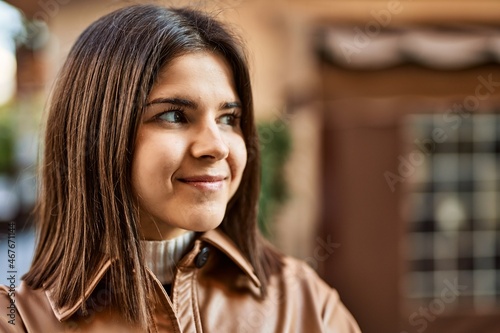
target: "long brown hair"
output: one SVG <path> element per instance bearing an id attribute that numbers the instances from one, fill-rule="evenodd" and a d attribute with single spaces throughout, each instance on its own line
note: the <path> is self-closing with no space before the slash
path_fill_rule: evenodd
<path id="1" fill-rule="evenodd" d="M 131 163 L 139 121 L 150 91 L 161 68 L 173 59 L 189 52 L 202 51 L 215 52 L 225 57 L 232 68 L 237 91 L 243 106 L 242 128 L 249 156 L 239 189 L 228 204 L 226 214 L 220 226 L 249 259 L 262 283 L 262 293 L 266 295 L 266 286 L 271 273 L 280 267 L 279 256 L 263 242 L 256 226 L 260 175 L 258 141 L 253 116 L 252 93 L 247 63 L 240 41 L 220 22 L 207 14 L 187 8 L 169 9 L 153 5 L 137 5 L 118 10 L 103 17 L 92 24 L 82 33 L 71 50 L 56 82 L 52 95 L 46 123 L 37 212 L 39 227 L 38 241 L 31 270 L 23 277 L 32 288 L 52 288 L 52 295 L 58 306 L 71 305 L 83 298 L 85 289 L 102 262 L 110 258 L 116 259 L 119 264 L 113 265 L 106 279 L 113 289 L 111 301 L 128 321 L 146 327 L 151 314 L 147 301 L 152 285 L 143 263 L 138 224 L 138 211 L 131 190 Z"/>

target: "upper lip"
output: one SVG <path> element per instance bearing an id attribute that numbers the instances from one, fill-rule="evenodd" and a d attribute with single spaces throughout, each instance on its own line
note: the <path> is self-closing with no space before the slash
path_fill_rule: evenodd
<path id="1" fill-rule="evenodd" d="M 216 182 L 223 181 L 226 177 L 219 175 L 195 175 L 197 176 L 181 177 L 177 179 L 181 181 L 184 182 Z"/>

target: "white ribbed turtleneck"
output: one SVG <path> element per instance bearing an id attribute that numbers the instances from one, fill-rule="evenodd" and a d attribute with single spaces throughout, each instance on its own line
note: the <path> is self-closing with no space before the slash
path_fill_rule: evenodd
<path id="1" fill-rule="evenodd" d="M 143 247 L 145 255 L 147 267 L 152 271 L 162 284 L 169 284 L 172 282 L 176 265 L 180 259 L 181 259 L 192 244 L 195 237 L 195 232 L 191 231 L 183 234 L 175 238 L 167 240 L 157 241 L 142 240 L 141 243 Z"/>

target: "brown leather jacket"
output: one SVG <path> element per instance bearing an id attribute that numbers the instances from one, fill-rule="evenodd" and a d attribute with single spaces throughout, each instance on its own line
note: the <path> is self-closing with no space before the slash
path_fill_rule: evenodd
<path id="1" fill-rule="evenodd" d="M 318 277 L 315 272 L 304 263 L 288 257 L 284 259 L 285 265 L 281 274 L 272 277 L 269 286 L 269 296 L 263 300 L 258 297 L 260 283 L 253 271 L 252 267 L 228 237 L 218 230 L 211 230 L 197 239 L 193 248 L 180 262 L 169 298 L 159 280 L 155 287 L 162 304 L 155 304 L 152 332 L 226 332 L 230 333 L 249 332 L 307 332 L 358 333 L 360 329 L 351 315 L 341 302 L 337 293 Z M 56 333 L 61 332 L 100 332 L 111 333 L 140 332 L 138 328 L 132 327 L 119 317 L 112 307 L 106 305 L 106 291 L 95 287 L 112 263 L 108 261 L 100 270 L 98 276 L 90 286 L 87 294 L 97 293 L 95 311 L 86 316 L 81 316 L 78 310 L 80 303 L 67 308 L 57 308 L 52 301 L 49 290 L 32 290 L 23 281 L 9 300 L 9 290 L 3 285 L 0 289 L 0 332 Z"/>

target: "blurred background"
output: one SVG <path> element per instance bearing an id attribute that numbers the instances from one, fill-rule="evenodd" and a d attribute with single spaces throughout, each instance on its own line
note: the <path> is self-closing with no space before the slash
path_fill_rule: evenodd
<path id="1" fill-rule="evenodd" d="M 191 5 L 213 12 L 234 25 L 237 32 L 247 41 L 263 157 L 263 187 L 260 222 L 263 232 L 280 250 L 307 261 L 328 283 L 339 290 L 342 299 L 366 333 L 439 333 L 500 332 L 500 2 L 463 0 L 451 1 L 398 0 L 390 1 L 292 0 L 152 1 L 168 5 Z M 143 1 L 93 0 L 0 0 L 0 267 L 7 267 L 7 238 L 9 223 L 16 226 L 16 261 L 19 278 L 29 267 L 34 245 L 32 210 L 36 192 L 36 163 L 41 119 L 50 87 L 74 40 L 92 21 L 118 7 Z M 0 283 L 7 283 L 6 269 L 2 269 Z"/>

